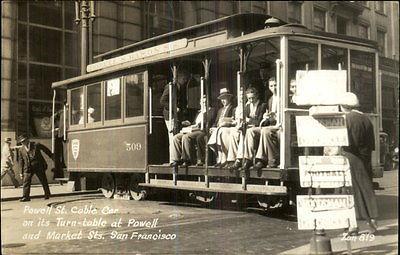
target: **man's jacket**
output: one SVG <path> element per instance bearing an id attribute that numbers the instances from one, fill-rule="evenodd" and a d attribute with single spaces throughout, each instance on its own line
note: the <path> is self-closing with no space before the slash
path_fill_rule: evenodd
<path id="1" fill-rule="evenodd" d="M 49 156 L 50 158 L 54 157 L 51 151 L 45 146 L 39 143 L 31 142 L 30 143 L 30 148 L 28 152 L 24 145 L 18 150 L 18 164 L 21 171 L 21 174 L 26 173 L 32 173 L 36 171 L 45 171 L 47 168 L 47 164 L 41 152 L 43 152 Z"/>

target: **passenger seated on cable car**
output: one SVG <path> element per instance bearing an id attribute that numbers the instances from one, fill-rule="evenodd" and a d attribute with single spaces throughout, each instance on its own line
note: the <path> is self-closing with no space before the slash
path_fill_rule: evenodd
<path id="1" fill-rule="evenodd" d="M 255 159 L 256 163 L 253 169 L 260 175 L 260 169 L 266 166 L 270 168 L 276 168 L 279 164 L 280 160 L 279 149 L 279 137 L 278 132 L 280 128 L 280 123 L 277 123 L 276 118 L 279 101 L 277 90 L 277 84 L 274 78 L 269 80 L 269 88 L 273 94 L 268 103 L 271 110 L 264 113 L 263 117 L 263 121 L 267 122 L 269 125 L 261 128 L 260 138 Z"/>
<path id="2" fill-rule="evenodd" d="M 213 166 L 217 167 L 226 162 L 226 156 L 228 148 L 229 137 L 229 131 L 223 131 L 230 127 L 234 126 L 234 120 L 233 118 L 234 108 L 231 102 L 232 100 L 233 94 L 231 94 L 227 88 L 220 89 L 220 94 L 218 98 L 223 106 L 218 110 L 217 116 L 213 125 L 210 129 L 211 135 L 208 144 L 213 151 L 217 154 L 217 164 Z"/>
<path id="3" fill-rule="evenodd" d="M 238 132 L 242 133 L 244 128 L 250 128 L 259 126 L 262 119 L 263 113 L 266 111 L 267 105 L 266 103 L 262 103 L 259 99 L 259 95 L 258 91 L 254 88 L 250 86 L 245 92 L 247 100 L 244 110 L 244 125 L 238 129 L 237 133 L 232 132 L 228 152 L 227 161 L 232 162 L 234 161 L 233 165 L 228 168 L 232 171 L 237 171 L 242 164 L 242 160 L 243 156 L 248 156 L 243 151 L 243 147 L 244 139 L 243 135 L 237 134 Z"/>
<path id="4" fill-rule="evenodd" d="M 244 156 L 237 158 L 243 158 L 242 162 L 242 168 L 239 170 L 245 172 L 253 165 L 253 160 L 256 154 L 257 150 L 259 146 L 260 135 L 265 128 L 261 126 L 270 126 L 275 124 L 276 120 L 275 118 L 277 111 L 278 100 L 276 90 L 276 82 L 274 76 L 268 80 L 268 87 L 272 95 L 268 100 L 267 106 L 262 116 L 262 120 L 258 126 L 249 127 L 246 131 L 244 138 L 244 144 L 240 146 L 244 146 L 243 154 L 240 154 Z M 239 165 L 241 163 L 237 160 L 238 164 L 235 165 Z M 238 170 L 238 168 L 234 168 L 233 170 Z"/>
<path id="5" fill-rule="evenodd" d="M 88 109 L 88 113 L 87 117 L 88 117 L 87 121 L 88 123 L 92 123 L 96 120 L 92 117 L 94 112 L 95 111 L 93 107 L 89 107 Z M 84 118 L 82 114 L 80 115 L 82 116 L 80 116 L 78 124 L 84 124 Z"/>
<path id="6" fill-rule="evenodd" d="M 240 138 L 238 137 L 241 135 L 240 128 L 242 126 L 243 110 L 242 104 L 243 96 L 243 92 L 242 87 L 239 92 L 238 99 L 238 106 L 233 111 L 233 120 L 229 128 L 227 124 L 227 127 L 220 128 L 221 148 L 222 146 L 219 157 L 217 162 L 216 167 L 222 167 L 220 168 L 226 167 L 230 164 L 233 164 L 233 161 L 228 161 L 228 157 L 230 145 L 231 141 L 235 141 L 237 148 L 237 144 Z"/>
<path id="7" fill-rule="evenodd" d="M 215 110 L 211 107 L 209 107 L 208 110 L 203 112 L 200 109 L 192 125 L 190 121 L 186 120 L 181 123 L 183 127 L 180 132 L 173 137 L 173 141 L 172 148 L 171 152 L 172 160 L 171 166 L 178 166 L 176 165 L 189 166 L 195 164 L 198 166 L 203 166 L 205 159 L 205 150 L 207 141 L 205 129 L 206 125 L 203 125 L 203 129 L 201 128 L 204 117 L 205 112 L 207 112 L 208 123 L 212 123 L 215 117 Z M 205 97 L 202 97 L 201 104 L 205 104 Z"/>
<path id="8" fill-rule="evenodd" d="M 289 105 L 291 105 L 291 106 L 298 103 L 296 103 L 297 98 L 296 91 L 297 88 L 296 79 L 292 79 L 290 80 L 289 93 Z"/>

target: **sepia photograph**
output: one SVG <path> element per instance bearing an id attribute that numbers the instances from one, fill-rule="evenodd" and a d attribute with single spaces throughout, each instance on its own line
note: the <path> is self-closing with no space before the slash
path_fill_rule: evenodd
<path id="1" fill-rule="evenodd" d="M 239 254 L 293 255 L 352 254 L 398 254 L 399 46 L 399 1 L 167 1 L 3 0 L 1 4 L 2 21 L 1 118 L 1 254 L 166 254 Z"/>

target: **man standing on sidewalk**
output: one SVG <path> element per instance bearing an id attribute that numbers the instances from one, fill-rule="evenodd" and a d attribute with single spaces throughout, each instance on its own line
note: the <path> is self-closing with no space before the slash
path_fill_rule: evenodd
<path id="1" fill-rule="evenodd" d="M 49 149 L 40 143 L 30 142 L 27 135 L 22 135 L 18 137 L 18 143 L 22 143 L 22 147 L 19 150 L 19 161 L 18 161 L 21 171 L 21 178 L 23 178 L 23 197 L 19 200 L 22 202 L 30 201 L 30 191 L 32 178 L 35 173 L 43 187 L 45 195 L 45 199 L 49 199 L 50 195 L 50 191 L 45 171 L 47 168 L 46 162 L 41 153 L 42 151 L 47 154 L 51 158 L 53 158 L 53 155 Z"/>
<path id="2" fill-rule="evenodd" d="M 15 173 L 13 169 L 13 164 L 14 166 L 13 159 L 13 153 L 10 147 L 11 143 L 11 138 L 6 138 L 4 142 L 5 142 L 3 146 L 1 157 L 1 181 L 5 175 L 8 174 L 12 181 L 15 188 L 19 188 L 19 183 L 17 179 L 15 177 Z"/>

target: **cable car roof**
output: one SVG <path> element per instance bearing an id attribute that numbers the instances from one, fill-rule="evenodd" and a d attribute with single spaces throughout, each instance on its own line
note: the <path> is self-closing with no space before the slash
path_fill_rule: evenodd
<path id="1" fill-rule="evenodd" d="M 278 19 L 279 23 L 276 27 L 264 29 L 265 21 L 273 16 L 261 14 L 248 13 L 246 14 L 236 14 L 182 29 L 151 38 L 96 56 L 98 58 L 104 58 L 103 62 L 110 61 L 125 55 L 131 54 L 160 46 L 171 42 L 183 40 L 182 37 L 188 41 L 205 36 L 209 34 L 219 34 L 224 33 L 225 39 L 223 43 L 214 43 L 214 45 L 209 45 L 205 48 L 200 50 L 190 51 L 174 55 L 170 54 L 161 61 L 177 58 L 189 54 L 199 53 L 203 51 L 208 51 L 249 42 L 269 37 L 283 35 L 296 35 L 313 38 L 328 39 L 331 41 L 343 42 L 362 46 L 377 49 L 377 43 L 373 41 L 349 36 L 317 31 L 310 30 L 299 24 L 288 24 Z M 109 74 L 121 71 L 138 66 L 149 64 L 160 61 L 159 59 L 154 60 L 154 56 L 148 59 L 144 58 L 139 59 L 134 63 L 131 61 L 127 61 L 121 64 L 105 67 L 80 76 L 75 77 L 65 80 L 52 83 L 52 88 L 65 88 L 69 85 L 76 85 L 78 83 Z M 95 65 L 100 62 L 92 64 Z"/>

